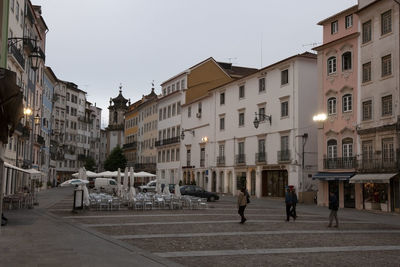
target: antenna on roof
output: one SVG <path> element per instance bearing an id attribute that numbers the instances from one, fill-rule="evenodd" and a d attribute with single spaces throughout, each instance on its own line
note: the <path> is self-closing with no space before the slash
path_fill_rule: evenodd
<path id="1" fill-rule="evenodd" d="M 230 61 L 228 62 L 232 64 L 233 63 L 232 60 L 237 60 L 237 57 L 228 57 L 227 59 Z"/>

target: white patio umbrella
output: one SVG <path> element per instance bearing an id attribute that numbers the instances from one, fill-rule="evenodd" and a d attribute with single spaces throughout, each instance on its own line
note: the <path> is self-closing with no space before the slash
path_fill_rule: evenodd
<path id="1" fill-rule="evenodd" d="M 89 171 L 86 171 L 86 173 L 87 177 L 91 178 L 94 177 L 92 178 L 96 177 L 100 177 L 98 173 L 93 172 Z M 80 173 L 79 175 L 79 172 L 72 174 L 73 177 L 79 177 Z"/>
<path id="2" fill-rule="evenodd" d="M 180 188 L 178 184 L 175 184 L 175 195 L 177 196 L 181 196 Z"/>
<path id="3" fill-rule="evenodd" d="M 131 180 L 130 181 L 130 186 L 133 187 L 134 187 L 135 179 L 134 180 L 135 175 L 133 167 L 130 167 L 129 171 L 129 175 L 130 179 L 133 179 Z"/>
<path id="4" fill-rule="evenodd" d="M 130 183 L 131 185 L 129 189 L 130 189 L 129 192 L 129 200 L 133 200 L 133 199 L 136 195 L 136 190 L 134 186 L 135 182 L 134 171 L 133 173 L 133 169 L 131 166 L 130 171 Z"/>
<path id="5" fill-rule="evenodd" d="M 129 175 L 128 174 L 128 169 L 126 166 L 124 173 L 124 175 L 123 186 L 126 191 L 129 189 L 128 184 Z"/>
<path id="6" fill-rule="evenodd" d="M 87 187 L 85 183 L 81 185 L 83 192 L 83 203 L 85 206 L 89 206 L 90 205 L 89 196 L 89 192 Z M 84 167 L 79 170 L 80 174 L 80 179 L 85 180 L 83 181 L 88 181 L 87 178 L 87 176 L 85 168 Z"/>
<path id="7" fill-rule="evenodd" d="M 76 185 L 80 185 L 89 183 L 89 181 L 80 179 L 71 179 L 69 180 L 68 180 L 62 183 L 60 186 L 64 187 L 67 186 Z"/>

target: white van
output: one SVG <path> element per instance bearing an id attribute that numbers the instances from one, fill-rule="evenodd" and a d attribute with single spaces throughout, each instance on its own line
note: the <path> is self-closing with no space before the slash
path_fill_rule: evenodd
<path id="1" fill-rule="evenodd" d="M 116 179 L 108 178 L 96 178 L 94 184 L 95 189 L 99 190 L 100 191 L 104 191 L 110 193 L 115 193 L 117 190 L 117 182 L 114 180 Z"/>

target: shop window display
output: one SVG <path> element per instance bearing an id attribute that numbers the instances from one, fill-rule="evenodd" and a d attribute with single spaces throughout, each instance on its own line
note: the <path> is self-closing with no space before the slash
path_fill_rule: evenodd
<path id="1" fill-rule="evenodd" d="M 384 183 L 365 183 L 364 186 L 364 208 L 368 210 L 379 210 L 388 211 L 388 185 Z"/>

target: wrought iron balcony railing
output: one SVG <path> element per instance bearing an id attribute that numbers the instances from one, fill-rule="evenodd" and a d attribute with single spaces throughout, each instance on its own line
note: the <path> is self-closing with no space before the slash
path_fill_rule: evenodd
<path id="1" fill-rule="evenodd" d="M 266 157 L 266 153 L 264 152 L 260 153 L 255 153 L 255 162 L 258 163 L 266 163 L 267 159 Z"/>
<path id="2" fill-rule="evenodd" d="M 224 166 L 225 164 L 225 156 L 217 156 L 217 166 Z"/>
<path id="3" fill-rule="evenodd" d="M 327 158 L 325 157 L 323 161 L 324 165 L 324 169 L 354 169 L 356 166 L 356 158 L 354 157 L 333 158 Z"/>
<path id="4" fill-rule="evenodd" d="M 11 44 L 9 48 L 9 52 L 15 59 L 18 62 L 22 69 L 26 68 L 25 67 L 25 60 L 23 55 L 20 49 L 18 49 L 15 45 Z"/>
<path id="5" fill-rule="evenodd" d="M 282 151 L 277 151 L 277 156 L 278 162 L 288 162 L 290 161 L 290 157 L 291 155 L 290 150 L 280 150 Z"/>
<path id="6" fill-rule="evenodd" d="M 200 167 L 204 167 L 205 165 L 205 160 L 206 159 L 202 158 L 200 160 Z"/>
<path id="7" fill-rule="evenodd" d="M 400 162 L 398 158 L 392 157 L 394 158 L 389 158 L 381 159 L 383 158 L 366 159 L 362 159 L 357 161 L 356 170 L 359 172 L 365 172 L 363 173 L 370 172 L 398 172 L 398 171 L 400 167 Z"/>
<path id="8" fill-rule="evenodd" d="M 246 158 L 245 156 L 247 155 L 243 154 L 237 154 L 235 157 L 235 161 L 236 165 L 245 165 L 246 163 Z"/>
<path id="9" fill-rule="evenodd" d="M 137 142 L 135 141 L 133 142 L 124 144 L 123 147 L 123 149 L 136 149 L 137 147 Z"/>
<path id="10" fill-rule="evenodd" d="M 158 147 L 171 144 L 180 143 L 180 136 L 175 136 L 177 137 L 174 137 L 166 139 L 159 140 L 155 142 L 155 146 Z"/>

